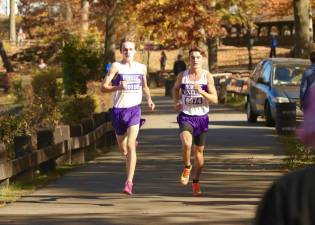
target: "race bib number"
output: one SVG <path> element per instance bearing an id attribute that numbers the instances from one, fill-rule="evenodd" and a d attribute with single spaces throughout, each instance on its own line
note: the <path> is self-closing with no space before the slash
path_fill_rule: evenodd
<path id="1" fill-rule="evenodd" d="M 185 97 L 185 104 L 188 105 L 202 105 L 203 103 L 203 98 L 201 97 Z"/>
<path id="2" fill-rule="evenodd" d="M 140 90 L 141 88 L 141 83 L 128 83 L 126 89 L 127 90 Z"/>

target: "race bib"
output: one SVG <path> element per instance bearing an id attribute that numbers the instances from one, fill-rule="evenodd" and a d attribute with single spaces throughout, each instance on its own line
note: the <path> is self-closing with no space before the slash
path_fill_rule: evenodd
<path id="1" fill-rule="evenodd" d="M 141 88 L 141 83 L 127 83 L 126 91 L 127 90 L 140 90 Z"/>
<path id="2" fill-rule="evenodd" d="M 186 105 L 202 105 L 203 103 L 203 98 L 201 97 L 185 97 L 184 100 Z"/>

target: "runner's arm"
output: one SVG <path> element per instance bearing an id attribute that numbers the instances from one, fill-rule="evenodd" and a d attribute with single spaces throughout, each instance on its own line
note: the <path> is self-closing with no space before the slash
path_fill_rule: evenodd
<path id="1" fill-rule="evenodd" d="M 183 73 L 184 72 L 180 72 L 177 77 L 177 79 L 175 83 L 172 91 L 174 103 L 175 110 L 178 112 L 182 110 L 182 103 L 180 99 L 180 90 L 182 81 Z"/>
<path id="2" fill-rule="evenodd" d="M 217 104 L 218 102 L 218 98 L 216 89 L 214 84 L 214 80 L 211 74 L 209 72 L 207 75 L 207 87 L 208 91 L 206 91 L 202 90 L 199 84 L 196 84 L 196 88 L 199 93 L 205 98 L 207 99 L 210 104 Z"/>
<path id="3" fill-rule="evenodd" d="M 109 71 L 108 76 L 107 74 L 103 80 L 101 87 L 101 91 L 106 93 L 113 92 L 118 90 L 122 90 L 123 89 L 123 85 L 121 84 L 118 86 L 113 86 L 111 82 L 117 73 L 118 72 L 118 68 L 116 63 L 113 63 Z"/>
<path id="4" fill-rule="evenodd" d="M 152 100 L 150 93 L 150 90 L 147 84 L 147 80 L 146 78 L 147 70 L 145 65 L 143 71 L 144 69 L 143 82 L 143 91 L 144 95 L 146 98 L 149 109 L 152 111 L 155 109 L 155 105 L 153 101 Z"/>
<path id="5" fill-rule="evenodd" d="M 305 99 L 306 90 L 308 89 L 308 85 L 306 77 L 307 75 L 307 70 L 303 73 L 300 86 L 300 99 L 301 109 L 304 109 Z"/>

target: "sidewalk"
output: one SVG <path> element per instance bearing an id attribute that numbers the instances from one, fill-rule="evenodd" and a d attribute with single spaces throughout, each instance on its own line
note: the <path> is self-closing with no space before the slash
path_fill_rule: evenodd
<path id="1" fill-rule="evenodd" d="M 134 194 L 131 198 L 121 193 L 125 177 L 124 164 L 117 149 L 92 161 L 86 165 L 74 170 L 60 179 L 22 199 L 17 202 L 0 209 L 0 224 L 29 225 L 87 225 L 116 224 L 189 224 L 234 225 L 250 225 L 257 205 L 263 193 L 273 180 L 283 173 L 282 164 L 283 151 L 275 139 L 273 129 L 265 127 L 261 122 L 255 125 L 247 125 L 245 114 L 220 106 L 213 107 L 210 116 L 211 123 L 207 139 L 207 148 L 205 152 L 205 166 L 201 180 L 204 197 L 191 197 L 191 183 L 186 187 L 180 186 L 179 177 L 182 167 L 181 153 L 176 120 L 176 115 L 173 111 L 172 101 L 166 97 L 153 97 L 157 105 L 157 111 L 153 114 L 147 114 L 144 107 L 143 113 L 147 121 L 140 133 L 138 155 L 138 164 L 134 184 Z"/>

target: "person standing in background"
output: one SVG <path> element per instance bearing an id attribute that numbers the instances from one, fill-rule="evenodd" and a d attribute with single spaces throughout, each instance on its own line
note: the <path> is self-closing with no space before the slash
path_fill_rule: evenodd
<path id="1" fill-rule="evenodd" d="M 111 62 L 108 62 L 105 66 L 104 77 L 103 78 L 105 78 L 105 76 L 109 73 L 111 65 Z"/>
<path id="2" fill-rule="evenodd" d="M 160 68 L 162 72 L 164 72 L 166 68 L 167 58 L 166 54 L 163 50 L 161 53 L 160 62 Z"/>
<path id="3" fill-rule="evenodd" d="M 310 87 L 314 85 L 315 81 L 315 51 L 310 52 L 310 56 L 311 66 L 310 66 L 304 71 L 301 82 L 300 89 L 300 98 L 301 108 L 304 112 L 305 107 L 306 109 L 308 105 L 310 100 L 308 97 L 310 89 Z M 310 99 L 313 101 L 314 101 L 314 99 Z"/>
<path id="4" fill-rule="evenodd" d="M 24 44 L 25 40 L 26 37 L 24 32 L 22 28 L 23 27 L 20 27 L 18 32 L 17 39 L 18 46 L 22 46 Z"/>
<path id="5" fill-rule="evenodd" d="M 174 75 L 176 76 L 181 72 L 186 70 L 186 65 L 183 59 L 183 57 L 180 53 L 177 57 L 177 59 L 174 63 L 173 70 Z"/>
<path id="6" fill-rule="evenodd" d="M 276 48 L 278 44 L 278 43 L 277 39 L 275 35 L 272 35 L 271 40 L 270 56 L 270 58 L 275 57 L 276 57 Z"/>
<path id="7" fill-rule="evenodd" d="M 37 66 L 41 69 L 45 69 L 47 66 L 48 65 L 44 62 L 43 58 L 40 58 L 39 65 Z"/>

